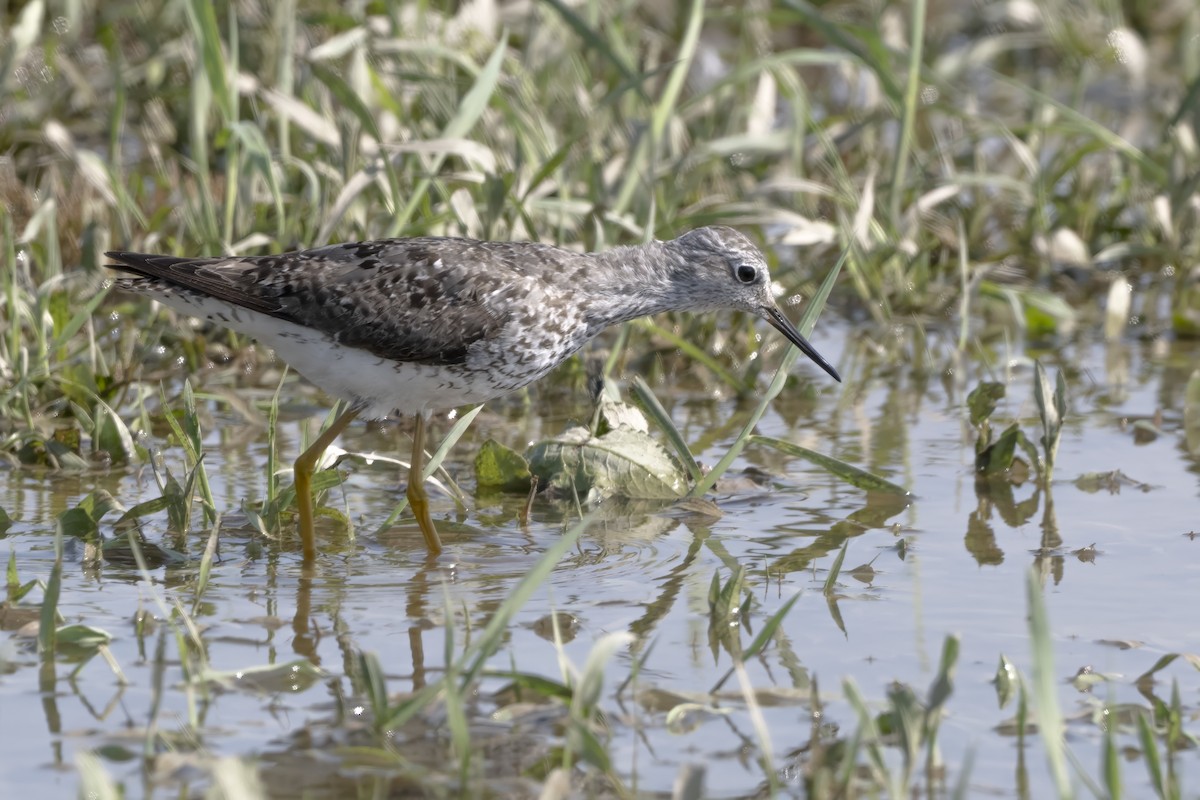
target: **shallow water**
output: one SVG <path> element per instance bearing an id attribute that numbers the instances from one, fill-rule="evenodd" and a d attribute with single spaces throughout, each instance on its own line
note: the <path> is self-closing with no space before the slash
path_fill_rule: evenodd
<path id="1" fill-rule="evenodd" d="M 947 370 L 872 361 L 845 331 L 828 327 L 821 344 L 844 337 L 843 387 L 825 383 L 808 365 L 797 370 L 815 389 L 798 386 L 780 399 L 758 429 L 870 469 L 913 490 L 911 503 L 868 497 L 815 467 L 759 446 L 748 449 L 739 463 L 770 475 L 763 487 L 744 481 L 716 498 L 725 515 L 716 519 L 612 502 L 518 615 L 491 666 L 562 679 L 549 614 L 566 613 L 562 653 L 579 668 L 603 635 L 626 630 L 638 637 L 610 665 L 601 704 L 611 726 L 613 767 L 632 791 L 669 793 L 682 764 L 704 764 L 708 796 L 744 796 L 767 785 L 757 758 L 758 735 L 735 676 L 719 691 L 719 710 L 676 725 L 667 712 L 685 699 L 705 704 L 731 659 L 710 649 L 707 596 L 713 573 L 746 568 L 753 630 L 799 593 L 772 647 L 747 665 L 785 792 L 803 796 L 802 771 L 815 731 L 827 741 L 848 736 L 859 724 L 840 687 L 850 677 L 879 712 L 893 680 L 925 696 L 948 633 L 962 637 L 955 683 L 939 741 L 952 788 L 969 756 L 971 795 L 1048 797 L 1053 788 L 1037 736 L 1027 737 L 1022 755 L 1011 726 L 1016 706 L 999 707 L 992 680 L 1003 653 L 1031 680 L 1026 574 L 1036 568 L 1048 609 L 1069 746 L 1091 776 L 1100 775 L 1102 729 L 1090 716 L 1103 701 L 1148 706 L 1133 681 L 1165 653 L 1200 653 L 1200 629 L 1195 624 L 1200 458 L 1188 454 L 1182 431 L 1183 387 L 1200 353 L 1189 343 L 1073 344 L 1037 355 L 1050 370 L 1066 368 L 1070 406 L 1051 490 L 978 488 L 973 475 L 974 435 L 962 411 L 966 394 L 982 378 L 1008 382 L 1008 397 L 993 416 L 1001 428 L 1014 418 L 1036 439 L 1029 362 Z M 446 536 L 448 551 L 433 564 L 424 562 L 419 535 L 411 524 L 374 534 L 402 492 L 398 468 L 357 463 L 328 503 L 350 514 L 354 538 L 326 525 L 318 575 L 304 578 L 297 548 L 279 549 L 240 524 L 240 504 L 262 495 L 265 429 L 212 402 L 205 405 L 206 462 L 223 523 L 220 553 L 201 604 L 192 612 L 196 565 L 208 535 L 165 535 L 165 516 L 151 517 L 146 538 L 190 555 L 189 564 L 153 569 L 147 586 L 135 568 L 97 560 L 79 541 L 67 541 L 60 613 L 113 634 L 111 653 L 130 683 L 121 688 L 102 657 L 89 660 L 76 676 L 60 661 L 53 691 L 41 691 L 33 641 L 6 632 L 0 646 L 0 783 L 6 794 L 74 792 L 73 754 L 95 748 L 130 796 L 162 795 L 203 784 L 200 754 L 260 755 L 272 790 L 281 794 L 322 786 L 332 794 L 371 784 L 370 771 L 346 766 L 337 747 L 355 739 L 335 718 L 357 650 L 378 653 L 393 692 L 411 691 L 434 679 L 445 660 L 445 622 L 454 621 L 455 647 L 479 632 L 512 588 L 574 519 L 569 504 L 536 502 L 528 527 L 515 522 L 524 498 L 481 498 Z M 143 777 L 141 747 L 153 700 L 155 651 L 163 625 L 139 638 L 134 615 L 177 597 L 194 616 L 213 670 L 228 671 L 305 659 L 328 674 L 306 681 L 283 677 L 256 688 L 241 680 L 199 705 L 199 727 L 192 729 L 175 642 L 166 643 L 160 730 L 181 732 L 177 755 L 163 758 Z M 148 471 L 66 477 L 8 469 L 0 472 L 0 504 L 18 521 L 3 535 L 22 580 L 47 576 L 53 562 L 54 518 L 95 487 L 108 488 L 126 507 L 158 495 Z M 470 712 L 478 741 L 489 741 L 488 784 L 501 795 L 534 791 L 513 773 L 557 743 L 561 718 L 552 708 L 507 703 L 495 694 L 507 681 L 486 678 Z M 559 430 L 571 414 L 548 391 L 534 395 L 532 413 L 513 401 L 488 409 L 451 455 L 450 471 L 469 485 L 475 444 L 490 435 L 516 448 Z M 695 391 L 654 388 L 709 465 L 721 456 L 748 408 Z M 408 457 L 403 426 L 356 426 L 340 443 L 346 450 Z M 1177 678 L 1187 712 L 1194 714 L 1200 674 L 1178 661 L 1161 675 L 1153 693 L 1166 701 Z M 455 767 L 416 744 L 400 750 L 427 770 L 415 783 L 435 784 Z M 1090 493 L 1073 484 L 1082 473 L 1115 470 L 1137 481 Z M 835 554 L 850 540 L 834 602 L 821 592 Z M 1133 756 L 1123 765 L 1133 797 L 1149 791 L 1145 766 Z M 1068 683 L 1085 666 L 1112 679 L 1085 694 Z M 1139 444 L 1130 424 L 1163 414 L 1158 437 Z M 1193 750 L 1178 759 L 1185 788 L 1199 775 Z M 617 695 L 617 685 L 654 643 L 636 683 Z M 299 422 L 281 424 L 280 447 L 295 453 Z M 453 501 L 439 495 L 434 518 L 454 516 Z M 824 706 L 814 722 L 813 681 Z M 1119 743 L 1137 746 L 1128 726 Z"/>

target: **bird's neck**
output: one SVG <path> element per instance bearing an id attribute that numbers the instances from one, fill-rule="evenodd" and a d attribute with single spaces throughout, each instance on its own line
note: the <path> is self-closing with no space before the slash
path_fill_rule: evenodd
<path id="1" fill-rule="evenodd" d="M 645 316 L 681 308 L 678 275 L 687 267 L 666 243 L 654 241 L 643 245 L 620 247 L 593 254 L 591 268 L 581 275 L 575 288 L 586 297 L 585 311 L 590 329 L 595 333 L 608 326 Z"/>

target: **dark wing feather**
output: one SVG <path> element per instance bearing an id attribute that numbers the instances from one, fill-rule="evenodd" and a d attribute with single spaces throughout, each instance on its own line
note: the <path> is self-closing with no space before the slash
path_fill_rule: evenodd
<path id="1" fill-rule="evenodd" d="M 444 366 L 464 363 L 473 343 L 493 336 L 508 323 L 511 315 L 504 290 L 522 277 L 549 273 L 580 256 L 546 245 L 523 243 L 485 243 L 462 239 L 429 237 L 353 243 L 273 256 L 192 259 L 121 252 L 109 252 L 112 268 L 140 275 L 143 280 L 120 281 L 121 288 L 136 292 L 155 290 L 186 290 L 323 332 L 341 344 L 397 361 Z"/>
<path id="2" fill-rule="evenodd" d="M 241 307 L 285 319 L 289 318 L 278 313 L 278 305 L 239 286 L 240 281 L 233 279 L 235 272 L 234 267 L 263 259 L 187 258 L 120 251 L 109 251 L 104 254 L 116 263 L 106 264 L 109 268 L 137 275 L 147 280 L 142 281 L 126 280 L 117 282 L 120 289 L 140 293 L 143 288 L 155 286 L 186 289 Z"/>

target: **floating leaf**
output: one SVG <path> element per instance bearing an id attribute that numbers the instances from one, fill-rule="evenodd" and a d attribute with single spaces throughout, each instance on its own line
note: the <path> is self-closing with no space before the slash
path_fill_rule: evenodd
<path id="1" fill-rule="evenodd" d="M 70 624 L 58 628 L 56 632 L 57 648 L 59 654 L 67 659 L 79 661 L 91 658 L 99 648 L 108 645 L 112 640 L 112 635 L 100 628 L 81 624 Z"/>
<path id="2" fill-rule="evenodd" d="M 847 575 L 865 584 L 871 584 L 878 574 L 873 565 L 875 558 L 871 561 L 860 565 L 852 569 L 845 571 Z"/>
<path id="3" fill-rule="evenodd" d="M 493 701 L 502 708 L 493 714 L 495 719 L 500 720 L 509 718 L 511 712 L 505 710 L 505 706 L 527 702 L 532 698 L 526 698 L 525 693 L 529 693 L 540 698 L 555 699 L 570 703 L 574 690 L 569 686 L 557 681 L 536 674 L 516 672 L 506 670 L 494 676 L 507 679 L 511 682 L 496 691 L 492 697 Z"/>
<path id="4" fill-rule="evenodd" d="M 573 640 L 581 629 L 581 623 L 578 618 L 567 612 L 560 611 L 552 614 L 547 614 L 534 621 L 529 627 L 541 638 L 553 642 L 558 638 L 565 643 Z"/>
<path id="5" fill-rule="evenodd" d="M 708 499 L 688 496 L 672 505 L 667 514 L 689 520 L 691 524 L 701 525 L 708 524 L 720 519 L 725 514 L 716 503 Z"/>
<path id="6" fill-rule="evenodd" d="M 1103 490 L 1113 494 L 1119 493 L 1122 487 L 1130 487 L 1143 492 L 1150 492 L 1154 487 L 1125 475 L 1121 470 L 1112 470 L 1105 472 L 1094 472 L 1084 473 L 1075 479 L 1074 484 L 1080 490 L 1089 493 L 1095 493 Z"/>
<path id="7" fill-rule="evenodd" d="M 1118 639 L 1114 640 L 1106 639 L 1099 639 L 1096 643 L 1102 645 L 1112 647 L 1121 650 L 1137 649 L 1143 647 L 1145 643 L 1141 641 L 1137 640 Z"/>
<path id="8" fill-rule="evenodd" d="M 1161 428 L 1152 420 L 1148 419 L 1139 419 L 1134 422 L 1132 426 L 1132 432 L 1135 444 L 1146 444 L 1155 441 L 1163 432 Z"/>
<path id="9" fill-rule="evenodd" d="M 1112 680 L 1112 676 L 1093 671 L 1090 667 L 1082 667 L 1071 680 L 1071 684 L 1077 691 L 1086 692 L 1090 691 L 1095 686 L 1108 682 Z"/>
<path id="10" fill-rule="evenodd" d="M 104 542 L 101 550 L 103 558 L 110 563 L 131 566 L 138 565 L 138 552 L 139 550 L 147 566 L 156 569 L 169 564 L 180 564 L 188 560 L 184 554 L 141 539 L 136 530 L 130 530 L 127 536 L 118 536 Z M 136 545 L 131 541 L 131 537 L 139 537 Z"/>
<path id="11" fill-rule="evenodd" d="M 56 469 L 79 471 L 88 469 L 91 465 L 79 455 L 80 435 L 77 426 L 56 428 L 50 438 L 31 437 L 18 449 L 17 456 L 21 463 L 52 467 Z"/>
<path id="12" fill-rule="evenodd" d="M 622 428 L 627 428 L 638 433 L 649 433 L 649 424 L 645 415 L 636 407 L 605 395 L 600 398 L 599 409 L 599 416 L 601 424 L 597 431 L 599 435 Z"/>
<path id="13" fill-rule="evenodd" d="M 37 624 L 42 611 L 38 608 L 12 605 L 10 601 L 0 602 L 0 631 L 17 631 L 32 623 L 32 636 L 37 634 Z M 0 654 L 0 663 L 4 662 L 4 656 Z M 31 587 L 36 585 L 36 581 L 30 581 Z"/>
<path id="14" fill-rule="evenodd" d="M 257 666 L 235 671 L 220 671 L 210 670 L 202 672 L 195 680 L 216 685 L 226 689 L 264 693 L 300 692 L 329 676 L 325 671 L 305 659 L 298 659 L 284 664 Z"/>
<path id="15" fill-rule="evenodd" d="M 474 460 L 477 483 L 479 487 L 496 489 L 507 492 L 529 492 L 531 477 L 529 463 L 522 455 L 493 439 L 488 438 L 482 445 Z"/>
<path id="16" fill-rule="evenodd" d="M 568 430 L 559 436 L 536 444 L 528 453 L 531 472 L 544 484 L 575 492 L 582 498 L 589 496 L 593 499 L 615 495 L 643 499 L 672 499 L 683 496 L 687 488 L 686 475 L 664 447 L 647 435 L 625 428 L 611 431 L 599 437 L 592 437 L 586 429 L 577 427 Z"/>
<path id="17" fill-rule="evenodd" d="M 703 723 L 720 716 L 726 716 L 732 713 L 732 709 L 719 707 L 713 705 L 687 702 L 679 704 L 668 711 L 665 720 L 666 729 L 672 734 L 685 734 L 693 731 L 700 727 Z"/>

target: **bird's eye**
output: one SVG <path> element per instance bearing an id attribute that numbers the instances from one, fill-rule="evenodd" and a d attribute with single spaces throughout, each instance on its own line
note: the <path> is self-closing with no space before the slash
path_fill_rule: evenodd
<path id="1" fill-rule="evenodd" d="M 753 266 L 745 265 L 739 265 L 736 270 L 736 276 L 739 281 L 746 284 L 754 283 L 758 276 L 758 272 Z"/>

